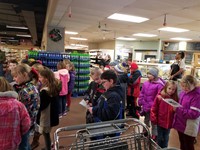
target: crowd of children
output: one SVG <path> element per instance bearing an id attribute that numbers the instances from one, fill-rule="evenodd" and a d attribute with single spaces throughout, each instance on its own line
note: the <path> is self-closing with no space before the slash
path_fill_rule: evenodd
<path id="1" fill-rule="evenodd" d="M 189 75 L 183 76 L 180 80 L 180 85 L 183 91 L 178 95 L 177 90 L 179 85 L 177 81 L 170 80 L 166 81 L 159 77 L 159 70 L 154 67 L 148 69 L 147 76 L 147 80 L 141 85 L 141 81 L 142 75 L 136 62 L 120 62 L 116 61 L 110 63 L 102 70 L 99 68 L 92 68 L 90 76 L 92 81 L 89 85 L 88 89 L 85 93 L 85 100 L 89 106 L 86 115 L 86 123 L 90 123 L 120 119 L 127 117 L 139 118 L 144 115 L 144 123 L 153 130 L 151 132 L 153 138 L 161 148 L 167 148 L 168 144 L 170 129 L 173 128 L 177 130 L 179 136 L 180 146 L 181 150 L 194 150 L 194 142 L 199 130 L 200 114 L 200 89 L 197 84 L 197 80 L 193 76 Z M 6 134 L 10 136 L 0 136 L 0 149 L 35 149 L 39 144 L 39 136 L 43 135 L 45 143 L 45 149 L 51 149 L 51 140 L 50 136 L 51 128 L 59 124 L 59 118 L 61 118 L 70 110 L 71 96 L 75 82 L 75 69 L 73 64 L 68 60 L 63 60 L 56 65 L 58 71 L 54 72 L 40 63 L 36 61 L 29 64 L 21 63 L 19 64 L 15 61 L 11 61 L 8 69 L 4 77 L 0 77 L 0 126 L 5 127 L 0 129 L 2 135 Z M 181 105 L 178 107 L 171 105 L 166 102 L 167 99 L 172 99 Z M 34 130 L 33 144 L 29 144 L 29 135 Z M 12 118 L 9 120 L 15 120 L 10 126 L 6 126 L 7 117 Z M 169 77 L 173 80 L 173 74 Z M 15 103 L 16 107 L 10 105 Z"/>
<path id="2" fill-rule="evenodd" d="M 54 72 L 48 68 L 42 65 L 41 62 L 37 61 L 29 63 L 19 63 L 13 60 L 9 62 L 9 68 L 4 75 L 6 77 L 0 77 L 0 104 L 1 108 L 0 115 L 1 120 L 0 127 L 1 134 L 0 141 L 0 149 L 24 150 L 28 150 L 35 149 L 39 144 L 39 139 L 40 135 L 43 135 L 45 143 L 45 150 L 51 150 L 51 140 L 50 136 L 51 128 L 59 124 L 59 118 L 60 118 L 67 113 L 66 108 L 67 106 L 69 112 L 70 103 L 71 99 L 70 98 L 75 82 L 75 71 L 73 64 L 69 60 L 65 60 L 58 63 L 57 67 L 58 71 Z M 31 144 L 29 142 L 30 133 L 34 131 L 34 135 L 33 140 Z M 11 107 L 11 103 L 16 104 Z"/>
<path id="3" fill-rule="evenodd" d="M 151 133 L 153 138 L 158 144 L 162 148 L 168 147 L 168 143 L 169 139 L 170 129 L 173 128 L 177 130 L 179 136 L 180 146 L 180 150 L 194 150 L 194 143 L 198 133 L 200 125 L 200 105 L 199 101 L 200 95 L 200 89 L 197 85 L 197 80 L 191 75 L 183 76 L 179 83 L 176 81 L 170 80 L 166 81 L 159 77 L 159 70 L 154 67 L 150 68 L 147 73 L 147 80 L 141 85 L 141 79 L 142 75 L 138 68 L 137 64 L 133 62 L 126 66 L 124 63 L 119 63 L 116 61 L 110 63 L 109 70 L 104 69 L 102 75 L 98 74 L 98 82 L 98 86 L 102 86 L 105 88 L 106 92 L 99 97 L 97 105 L 89 107 L 88 111 L 92 116 L 93 118 L 97 118 L 102 121 L 113 120 L 120 118 L 106 118 L 105 120 L 103 116 L 109 116 L 107 113 L 111 114 L 112 106 L 113 102 L 108 100 L 105 96 L 109 88 L 104 84 L 109 84 L 110 79 L 105 80 L 105 74 L 110 70 L 113 70 L 117 76 L 118 80 L 114 87 L 121 86 L 117 88 L 124 92 L 119 92 L 116 88 L 114 93 L 119 93 L 123 97 L 122 101 L 126 98 L 126 110 L 124 106 L 123 108 L 126 116 L 130 116 L 135 118 L 139 118 L 139 116 L 144 116 L 144 123 L 152 129 Z M 174 106 L 165 101 L 171 99 L 180 104 L 180 107 Z M 182 89 L 178 97 L 178 93 L 177 91 L 179 85 Z M 115 98 L 115 103 L 121 104 L 116 100 L 120 97 Z M 92 93 L 96 93 L 96 89 L 93 89 Z M 94 80 L 91 84 L 96 81 L 96 78 L 91 78 Z M 124 84 L 126 84 L 125 89 L 127 90 L 123 90 Z M 93 70 L 90 74 L 93 75 Z M 105 113 L 107 115 L 101 115 Z"/>

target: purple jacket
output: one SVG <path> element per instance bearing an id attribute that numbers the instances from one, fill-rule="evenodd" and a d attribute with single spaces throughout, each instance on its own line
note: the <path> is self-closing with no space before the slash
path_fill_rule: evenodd
<path id="1" fill-rule="evenodd" d="M 188 119 L 198 119 L 196 118 L 200 117 L 200 88 L 195 88 L 195 89 L 187 93 L 186 94 L 183 90 L 180 94 L 180 96 L 179 103 L 183 106 L 176 109 L 173 124 L 173 128 L 174 128 L 180 132 L 184 133 L 188 127 L 186 124 Z M 198 129 L 193 129 L 196 130 L 198 131 Z"/>
<path id="2" fill-rule="evenodd" d="M 164 86 L 165 85 L 165 81 L 163 79 L 159 78 L 157 79 L 159 80 L 150 82 L 149 80 L 143 83 L 142 88 L 138 101 L 139 106 L 142 106 L 144 112 L 150 112 L 150 110 L 154 102 L 154 100 L 156 97 L 156 96 Z"/>
<path id="3" fill-rule="evenodd" d="M 70 79 L 68 83 L 68 92 L 72 92 L 73 89 L 75 84 L 75 78 L 76 74 L 75 71 L 69 71 Z"/>

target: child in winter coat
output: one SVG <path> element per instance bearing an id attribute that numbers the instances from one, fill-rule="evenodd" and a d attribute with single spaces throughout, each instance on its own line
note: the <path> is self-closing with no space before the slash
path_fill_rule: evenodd
<path id="1" fill-rule="evenodd" d="M 89 85 L 89 86 L 85 93 L 85 97 L 84 99 L 89 105 L 90 106 L 96 106 L 98 103 L 98 99 L 101 95 L 101 94 L 105 92 L 105 90 L 102 84 L 101 83 L 101 79 L 100 77 L 102 73 L 101 69 L 97 68 L 92 68 L 90 72 L 91 79 L 93 80 Z M 94 123 L 93 116 L 88 110 L 86 113 L 86 123 Z"/>
<path id="2" fill-rule="evenodd" d="M 157 96 L 151 109 L 151 122 L 156 125 L 157 125 L 157 129 L 158 133 L 157 140 L 158 144 L 161 148 L 165 148 L 168 147 L 168 143 L 170 130 L 172 128 L 172 124 L 174 116 L 174 111 L 172 106 L 166 103 L 163 99 L 172 99 L 178 102 L 177 87 L 176 83 L 173 81 L 171 80 L 167 82 L 162 90 Z"/>
<path id="3" fill-rule="evenodd" d="M 37 114 L 38 108 L 39 97 L 39 93 L 37 89 L 33 83 L 33 80 L 38 80 L 38 75 L 36 71 L 26 64 L 19 64 L 21 65 L 17 65 L 15 69 L 11 71 L 13 78 L 17 84 L 14 85 L 14 87 L 19 96 L 19 101 L 20 101 L 24 104 L 27 109 L 28 112 L 31 119 L 31 127 L 27 133 L 23 135 L 22 140 L 19 146 L 19 150 L 24 149 L 30 149 L 29 138 L 30 131 L 34 128 Z"/>
<path id="4" fill-rule="evenodd" d="M 140 82 L 142 75 L 140 71 L 138 70 L 138 66 L 135 62 L 131 63 L 130 68 L 130 76 L 128 78 L 128 84 L 127 101 L 127 105 L 128 111 L 129 111 L 127 115 L 129 115 L 133 117 L 134 118 L 138 118 L 139 120 L 139 115 L 137 109 L 137 98 L 139 97 L 140 93 Z"/>
<path id="5" fill-rule="evenodd" d="M 68 83 L 70 79 L 70 76 L 65 64 L 63 61 L 59 61 L 61 62 L 58 62 L 57 67 L 58 71 L 56 72 L 54 72 L 56 78 L 62 82 L 62 90 L 61 90 L 59 95 L 59 99 L 60 109 L 59 116 L 61 119 L 63 115 L 66 115 L 66 99 L 68 92 Z"/>
<path id="6" fill-rule="evenodd" d="M 173 128 L 175 128 L 178 132 L 180 144 L 180 149 L 183 150 L 194 150 L 194 145 L 195 137 L 197 137 L 198 132 L 199 128 L 200 118 L 200 101 L 199 103 L 200 97 L 200 88 L 198 87 L 197 86 L 197 80 L 191 75 L 187 75 L 182 78 L 180 84 L 181 84 L 182 92 L 180 93 L 179 100 L 179 105 L 180 103 L 181 107 L 174 108 L 175 112 L 175 114 L 173 124 Z"/>
<path id="7" fill-rule="evenodd" d="M 72 90 L 73 91 L 75 83 L 75 78 L 76 74 L 74 64 L 71 62 L 70 62 L 66 64 L 66 69 L 69 71 L 70 79 L 68 83 L 68 87 L 67 102 L 67 111 L 71 110 L 70 109 L 71 101 Z"/>
<path id="8" fill-rule="evenodd" d="M 165 85 L 165 81 L 158 77 L 158 74 L 159 72 L 157 68 L 151 67 L 153 68 L 150 68 L 147 74 L 148 81 L 144 82 L 142 86 L 142 88 L 138 101 L 139 106 L 143 107 L 142 108 L 141 115 L 145 115 L 144 122 L 148 127 L 150 127 L 150 111 L 156 97 L 156 96 L 164 86 Z M 151 123 L 152 127 L 152 137 L 155 141 L 157 134 L 157 130 L 156 125 L 152 124 Z"/>
<path id="9" fill-rule="evenodd" d="M 40 70 L 39 78 L 42 83 L 42 86 L 40 90 L 40 106 L 37 117 L 37 122 L 39 125 L 39 131 L 42 135 L 43 134 L 46 147 L 46 150 L 51 150 L 51 140 L 50 135 L 51 127 L 55 126 L 59 124 L 59 103 L 58 99 L 59 93 L 60 92 L 58 80 L 55 79 L 54 74 L 50 69 L 45 67 L 41 72 Z"/>
<path id="10" fill-rule="evenodd" d="M 24 134 L 26 134 L 30 127 L 31 123 L 31 121 L 28 113 L 27 110 L 23 104 L 17 100 L 18 96 L 18 95 L 12 88 L 9 84 L 4 77 L 0 77 L 0 126 L 0 149 L 3 150 L 14 150 L 18 149 L 21 139 Z"/>

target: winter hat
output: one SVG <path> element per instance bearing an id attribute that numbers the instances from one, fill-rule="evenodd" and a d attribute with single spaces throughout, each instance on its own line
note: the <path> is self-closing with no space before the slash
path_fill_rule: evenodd
<path id="1" fill-rule="evenodd" d="M 115 66 L 114 65 L 114 69 L 119 73 L 121 73 L 125 72 L 125 68 L 121 65 L 123 64 L 119 64 Z"/>
<path id="2" fill-rule="evenodd" d="M 109 66 L 113 66 L 113 67 L 119 64 L 117 61 L 112 61 L 114 62 L 110 62 L 109 65 Z"/>
<path id="3" fill-rule="evenodd" d="M 153 67 L 152 68 L 151 67 L 147 73 L 153 75 L 156 79 L 158 76 L 159 70 L 157 68 Z"/>
<path id="4" fill-rule="evenodd" d="M 137 70 L 138 69 L 138 65 L 136 63 L 132 62 L 130 66 L 130 70 Z"/>

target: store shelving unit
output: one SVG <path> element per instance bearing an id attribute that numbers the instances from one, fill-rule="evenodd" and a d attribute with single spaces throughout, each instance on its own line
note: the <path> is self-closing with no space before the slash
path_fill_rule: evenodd
<path id="1" fill-rule="evenodd" d="M 88 87 L 89 83 L 90 75 L 89 76 L 90 72 L 89 68 L 90 66 L 90 59 L 89 54 L 85 53 L 71 53 L 71 55 L 70 60 L 74 63 L 76 70 L 76 76 L 75 83 L 75 87 L 73 91 L 73 95 L 74 97 L 79 96 L 84 94 Z"/>
<path id="2" fill-rule="evenodd" d="M 74 97 L 83 95 L 86 90 L 87 90 L 89 83 L 89 79 L 90 79 L 89 75 L 90 71 L 89 69 L 90 65 L 90 59 L 89 54 L 85 53 L 56 53 L 41 51 L 40 52 L 36 51 L 29 51 L 28 55 L 30 59 L 31 58 L 32 58 L 36 60 L 41 60 L 44 66 L 46 66 L 52 70 L 55 71 L 57 71 L 57 64 L 58 62 L 63 60 L 64 59 L 69 59 L 74 65 L 76 69 L 75 87 L 74 88 L 72 94 Z"/>

